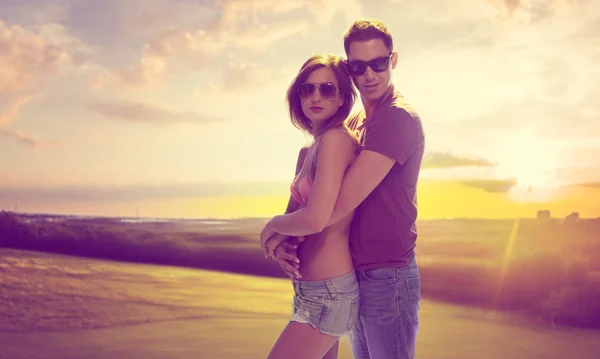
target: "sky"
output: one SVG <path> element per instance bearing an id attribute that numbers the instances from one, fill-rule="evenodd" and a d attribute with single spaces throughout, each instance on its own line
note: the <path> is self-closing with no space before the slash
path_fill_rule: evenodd
<path id="1" fill-rule="evenodd" d="M 399 58 L 393 77 L 396 88 L 414 105 L 423 122 L 427 140 L 419 190 L 420 218 L 534 216 L 537 209 L 550 209 L 560 217 L 576 210 L 586 217 L 600 217 L 600 72 L 600 34 L 600 3 L 589 0 L 348 0 L 341 2 L 318 0 L 130 0 L 126 1 L 0 0 L 0 209 L 40 212 L 125 216 L 196 217 L 268 216 L 280 213 L 285 206 L 299 148 L 310 140 L 291 125 L 285 106 L 285 92 L 303 62 L 317 52 L 344 55 L 342 36 L 356 18 L 378 18 L 389 26 Z"/>

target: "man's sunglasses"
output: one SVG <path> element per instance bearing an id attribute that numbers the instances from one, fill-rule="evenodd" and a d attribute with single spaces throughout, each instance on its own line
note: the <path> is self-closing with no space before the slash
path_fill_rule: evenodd
<path id="1" fill-rule="evenodd" d="M 348 71 L 352 76 L 358 76 L 363 75 L 368 67 L 369 67 L 375 72 L 379 73 L 387 70 L 389 65 L 392 52 L 387 56 L 380 57 L 374 59 L 367 62 L 363 61 L 350 61 L 346 63 Z"/>
<path id="2" fill-rule="evenodd" d="M 311 97 L 317 88 L 321 96 L 326 99 L 330 99 L 336 96 L 337 92 L 336 86 L 333 83 L 328 82 L 324 83 L 304 83 L 298 86 L 298 90 L 297 91 L 300 98 L 305 99 Z"/>

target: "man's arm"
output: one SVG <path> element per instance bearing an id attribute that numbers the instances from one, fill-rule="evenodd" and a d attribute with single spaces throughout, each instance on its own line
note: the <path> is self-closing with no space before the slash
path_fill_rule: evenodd
<path id="1" fill-rule="evenodd" d="M 333 224 L 345 217 L 358 207 L 376 187 L 380 184 L 396 162 L 404 164 L 419 146 L 423 145 L 424 137 L 419 119 L 412 116 L 402 109 L 396 108 L 381 113 L 380 118 L 373 118 L 374 125 L 368 128 L 364 146 L 358 157 L 350 167 L 345 175 L 333 210 L 325 227 Z M 279 233 L 297 236 L 304 236 L 317 233 L 317 229 L 299 222 L 294 225 L 289 224 L 285 227 L 272 224 L 272 230 Z M 275 222 L 277 216 L 271 222 Z"/>
<path id="2" fill-rule="evenodd" d="M 368 127 L 363 149 L 355 162 L 344 179 L 343 185 L 333 213 L 328 223 L 328 227 L 346 216 L 358 207 L 383 180 L 397 161 L 402 166 L 419 147 L 424 145 L 424 136 L 421 122 L 418 116 L 413 115 L 401 108 L 390 108 L 377 117 L 372 119 L 374 124 Z"/>
<path id="3" fill-rule="evenodd" d="M 294 222 L 294 217 L 276 216 L 271 222 L 271 227 L 274 232 L 292 236 L 305 236 L 320 232 L 323 229 L 335 223 L 350 214 L 379 184 L 388 173 L 394 164 L 394 160 L 375 152 L 363 150 L 358 156 L 355 162 L 351 165 L 343 179 L 335 205 L 327 222 L 323 224 L 314 224 L 308 221 L 300 221 Z"/>
<path id="4" fill-rule="evenodd" d="M 357 159 L 352 165 L 345 176 L 340 193 L 333 212 L 328 222 L 327 226 L 332 225 L 348 215 L 357 208 L 382 181 L 392 168 L 394 164 L 394 160 L 379 153 L 368 150 L 362 150 Z"/>
<path id="5" fill-rule="evenodd" d="M 263 233 L 263 237 L 267 237 L 270 231 L 293 236 L 301 236 L 319 232 L 325 228 L 333 210 L 339 193 L 344 175 L 349 165 L 355 157 L 356 141 L 346 133 L 339 131 L 329 131 L 323 135 L 318 152 L 315 179 L 311 191 L 310 197 L 306 206 L 291 214 L 276 216 L 267 224 L 266 229 Z"/>

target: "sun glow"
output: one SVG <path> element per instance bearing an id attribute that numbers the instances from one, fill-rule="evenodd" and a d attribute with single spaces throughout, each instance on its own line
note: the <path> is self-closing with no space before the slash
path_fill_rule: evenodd
<path id="1" fill-rule="evenodd" d="M 541 137 L 532 130 L 524 129 L 507 139 L 506 143 L 501 149 L 497 158 L 497 173 L 498 177 L 513 179 L 516 183 L 510 192 L 511 197 L 520 201 L 542 201 L 552 198 L 554 190 L 560 185 L 556 175 L 559 164 L 559 152 L 552 141 Z"/>

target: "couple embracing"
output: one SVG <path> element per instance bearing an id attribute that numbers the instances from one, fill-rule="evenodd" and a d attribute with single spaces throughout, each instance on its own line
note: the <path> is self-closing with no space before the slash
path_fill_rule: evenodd
<path id="1" fill-rule="evenodd" d="M 339 337 L 349 334 L 354 359 L 406 359 L 415 357 L 416 338 L 419 327 L 420 280 L 416 257 L 417 183 L 424 151 L 424 134 L 420 120 L 393 85 L 392 72 L 398 63 L 398 53 L 394 51 L 392 37 L 387 27 L 379 20 L 359 20 L 353 23 L 343 38 L 347 59 L 327 54 L 313 56 L 305 62 L 289 88 L 287 98 L 292 123 L 313 137 L 311 145 L 300 150 L 295 177 L 290 185 L 291 197 L 285 214 L 272 217 L 261 232 L 261 245 L 267 255 L 275 258 L 283 269 L 292 279 L 294 293 L 292 317 L 269 354 L 268 359 L 337 359 Z M 364 110 L 350 115 L 357 96 L 362 102 Z"/>

